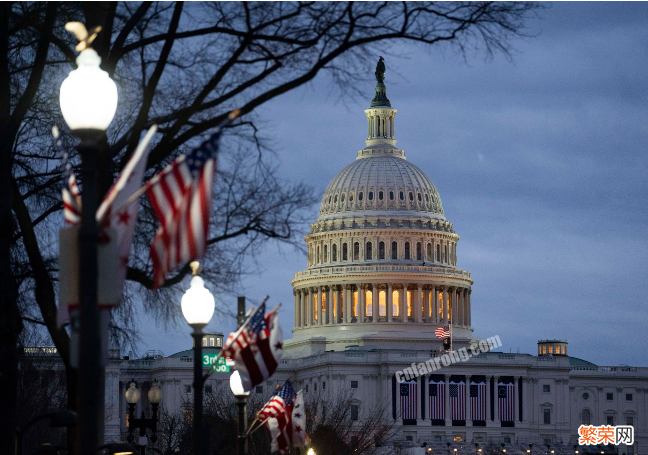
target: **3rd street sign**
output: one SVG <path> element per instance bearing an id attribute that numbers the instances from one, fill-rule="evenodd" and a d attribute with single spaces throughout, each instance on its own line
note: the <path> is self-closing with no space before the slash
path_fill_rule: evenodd
<path id="1" fill-rule="evenodd" d="M 230 370 L 229 366 L 227 366 L 225 357 L 220 357 L 215 368 L 214 372 L 229 372 Z M 203 367 L 210 367 L 217 358 L 218 354 L 204 354 L 202 357 L 203 361 L 202 363 Z"/>

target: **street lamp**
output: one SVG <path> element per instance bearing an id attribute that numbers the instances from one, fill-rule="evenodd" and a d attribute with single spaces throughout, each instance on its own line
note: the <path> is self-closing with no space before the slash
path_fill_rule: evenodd
<path id="1" fill-rule="evenodd" d="M 158 413 L 158 408 L 162 398 L 162 393 L 156 380 L 155 379 L 148 393 L 148 399 L 151 404 L 152 410 L 152 417 L 149 419 L 145 418 L 145 414 L 143 410 L 139 419 L 135 418 L 135 407 L 140 398 L 140 392 L 137 388 L 134 378 L 125 394 L 129 409 L 128 433 L 127 441 L 132 444 L 134 440 L 133 432 L 136 428 L 140 430 L 139 434 L 140 438 L 145 437 L 147 428 L 152 431 L 151 440 L 154 444 L 157 439 L 156 433 L 157 429 Z M 140 444 L 140 454 L 145 455 L 146 444 Z"/>
<path id="2" fill-rule="evenodd" d="M 103 401 L 103 387 L 97 387 L 104 379 L 101 371 L 100 354 L 101 338 L 97 299 L 98 279 L 98 266 L 97 253 L 98 231 L 96 216 L 98 199 L 97 186 L 97 169 L 98 155 L 101 150 L 99 142 L 105 135 L 105 131 L 113 119 L 117 104 L 117 88 L 106 72 L 100 69 L 101 58 L 89 45 L 91 38 L 85 40 L 85 48 L 77 58 L 77 68 L 71 72 L 62 84 L 60 91 L 60 106 L 64 119 L 74 134 L 82 140 L 78 148 L 82 161 L 83 202 L 79 238 L 79 303 L 80 307 L 79 402 L 79 423 L 78 427 L 79 453 L 89 454 L 94 453 L 102 437 L 99 433 L 101 426 L 99 420 L 101 405 Z M 68 23 L 65 28 L 72 30 L 82 24 Z"/>
<path id="3" fill-rule="evenodd" d="M 194 394 L 193 439 L 193 455 L 202 454 L 208 439 L 202 440 L 203 431 L 202 426 L 203 402 L 203 388 L 204 382 L 202 368 L 202 347 L 203 329 L 209 322 L 213 315 L 215 307 L 214 297 L 204 286 L 204 280 L 197 275 L 200 271 L 198 261 L 193 261 L 190 265 L 192 269 L 193 277 L 190 284 L 190 289 L 186 291 L 181 301 L 182 312 L 187 322 L 193 329 L 192 336 L 194 340 L 194 376 L 193 380 Z"/>
<path id="4" fill-rule="evenodd" d="M 230 389 L 237 399 L 238 415 L 238 455 L 242 455 L 246 454 L 247 422 L 247 410 L 246 410 L 249 393 L 245 391 L 242 382 L 239 371 L 234 371 L 230 378 Z M 313 452 L 312 447 L 308 452 L 309 455 Z"/>

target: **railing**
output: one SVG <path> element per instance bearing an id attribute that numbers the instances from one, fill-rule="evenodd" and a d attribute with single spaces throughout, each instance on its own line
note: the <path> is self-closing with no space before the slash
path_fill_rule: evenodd
<path id="1" fill-rule="evenodd" d="M 432 274 L 436 274 L 453 276 L 465 278 L 470 278 L 470 273 L 462 270 L 451 267 L 425 266 L 393 265 L 349 265 L 347 266 L 342 266 L 320 267 L 306 270 L 296 273 L 293 278 L 297 279 L 321 276 L 331 276 L 340 274 L 355 273 L 398 272 L 420 272 Z"/>

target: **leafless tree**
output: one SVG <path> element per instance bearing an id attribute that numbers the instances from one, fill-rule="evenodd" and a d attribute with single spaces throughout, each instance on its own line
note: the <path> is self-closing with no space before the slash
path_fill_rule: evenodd
<path id="1" fill-rule="evenodd" d="M 58 161 L 49 133 L 52 124 L 64 125 L 59 113 L 58 88 L 75 61 L 73 38 L 62 28 L 72 19 L 104 28 L 92 45 L 104 60 L 102 66 L 118 84 L 120 96 L 119 110 L 104 140 L 106 151 L 98 158 L 103 171 L 98 178 L 100 191 L 104 193 L 135 149 L 143 131 L 154 123 L 160 125 L 147 164 L 147 176 L 153 175 L 223 119 L 235 107 L 243 113 L 225 137 L 215 199 L 210 244 L 205 267 L 210 282 L 226 291 L 241 273 L 240 261 L 269 239 L 293 243 L 302 224 L 304 210 L 315 201 L 308 185 L 280 182 L 265 152 L 255 108 L 309 81 L 321 72 L 327 73 L 337 88 L 353 92 L 371 71 L 378 49 L 382 54 L 391 43 L 410 41 L 424 44 L 453 46 L 462 52 L 473 49 L 508 52 L 513 38 L 523 35 L 525 18 L 538 7 L 531 3 L 463 2 L 454 3 L 336 2 L 206 2 L 202 3 L 108 2 L 3 2 L 0 6 L 0 250 L 0 390 L 17 390 L 18 336 L 25 322 L 44 325 L 69 369 L 70 339 L 66 329 L 56 326 L 56 298 L 58 285 L 57 232 L 62 225 Z M 133 310 L 132 299 L 145 301 L 145 310 L 166 322 L 177 315 L 164 303 L 188 273 L 188 265 L 172 273 L 161 291 L 151 292 L 151 266 L 146 249 L 157 225 L 146 205 L 141 210 L 124 303 L 113 316 L 123 335 Z M 17 395 L 10 391 L 1 397 L 0 429 L 15 428 Z M 67 374 L 68 407 L 75 408 L 76 376 Z M 13 431 L 1 431 L 0 452 L 9 452 L 13 442 Z"/>

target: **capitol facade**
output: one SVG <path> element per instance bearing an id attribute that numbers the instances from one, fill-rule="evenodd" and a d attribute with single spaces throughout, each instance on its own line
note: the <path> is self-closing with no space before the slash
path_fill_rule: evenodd
<path id="1" fill-rule="evenodd" d="M 391 106 L 384 83 L 379 76 L 375 97 L 365 112 L 367 118 L 366 145 L 331 181 L 324 193 L 318 217 L 305 238 L 307 248 L 306 269 L 294 275 L 294 327 L 279 368 L 269 382 L 253 391 L 269 397 L 272 390 L 288 378 L 308 395 L 332 396 L 347 391 L 353 394 L 351 417 L 361 420 L 365 411 L 384 405 L 396 431 L 392 441 L 381 441 L 386 454 L 393 443 L 411 447 L 411 453 L 433 452 L 478 455 L 476 444 L 495 444 L 520 455 L 576 452 L 580 424 L 634 426 L 635 444 L 579 450 L 582 452 L 639 454 L 648 452 L 648 367 L 601 366 L 569 356 L 566 340 L 540 340 L 536 354 L 483 352 L 466 360 L 412 377 L 404 391 L 395 374 L 409 368 L 420 371 L 419 365 L 441 354 L 444 348 L 434 331 L 450 324 L 454 351 L 479 344 L 472 315 L 471 275 L 457 266 L 459 235 L 444 213 L 441 196 L 427 174 L 407 159 L 405 152 L 397 148 L 395 130 L 397 110 Z M 179 412 L 191 401 L 192 353 L 191 349 L 168 357 L 153 353 L 139 360 L 114 354 L 106 371 L 106 409 L 112 411 L 106 423 L 106 439 L 119 439 L 127 430 L 125 392 L 132 377 L 146 389 L 154 379 L 160 383 L 164 396 L 162 404 L 169 412 Z M 215 373 L 207 383 L 207 390 L 228 384 L 228 373 Z M 479 386 L 484 409 L 473 408 L 471 386 Z M 216 351 L 222 346 L 222 334 L 211 334 L 205 345 Z M 504 386 L 511 405 L 503 412 L 500 392 Z M 451 401 L 451 390 L 460 390 L 466 399 Z M 146 393 L 142 393 L 137 413 L 147 408 Z M 405 410 L 403 394 L 411 396 Z M 465 409 L 455 409 L 459 401 Z"/>

